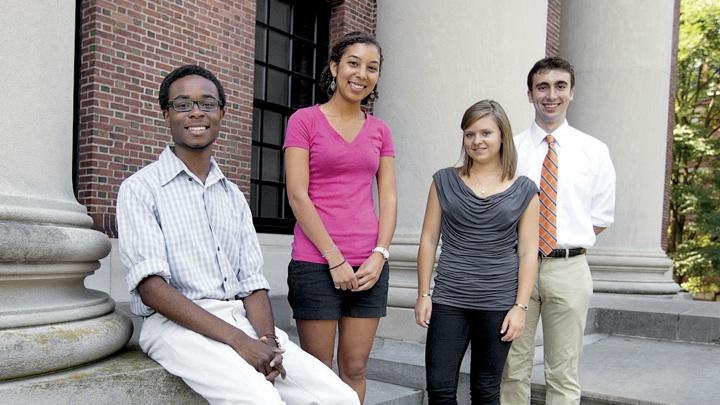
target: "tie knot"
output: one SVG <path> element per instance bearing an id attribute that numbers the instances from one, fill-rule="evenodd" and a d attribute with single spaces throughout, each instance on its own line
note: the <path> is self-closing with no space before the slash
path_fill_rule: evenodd
<path id="1" fill-rule="evenodd" d="M 545 139 L 548 145 L 552 145 L 555 141 L 555 139 L 551 134 L 547 134 L 549 135 L 546 135 Z"/>

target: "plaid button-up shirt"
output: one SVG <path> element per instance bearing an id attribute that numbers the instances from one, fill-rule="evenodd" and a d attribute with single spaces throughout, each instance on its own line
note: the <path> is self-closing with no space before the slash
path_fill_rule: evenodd
<path id="1" fill-rule="evenodd" d="M 190 171 L 168 146 L 157 160 L 122 182 L 118 196 L 117 215 L 121 261 L 129 271 L 126 277 L 131 297 L 131 312 L 141 316 L 151 315 L 154 311 L 143 303 L 137 291 L 138 284 L 145 278 L 152 275 L 160 276 L 189 299 L 215 299 L 242 298 L 259 289 L 269 289 L 269 285 L 262 272 L 263 260 L 248 204 L 237 186 L 225 178 L 214 160 L 211 161 L 211 170 L 204 184 Z"/>

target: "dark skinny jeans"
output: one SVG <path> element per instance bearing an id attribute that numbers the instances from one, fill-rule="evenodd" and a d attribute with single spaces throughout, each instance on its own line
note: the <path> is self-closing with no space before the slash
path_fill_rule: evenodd
<path id="1" fill-rule="evenodd" d="M 461 362 L 470 342 L 472 342 L 471 353 L 470 394 L 473 405 L 500 404 L 499 396 L 502 373 L 511 343 L 501 341 L 500 329 L 507 311 L 490 311 L 466 309 L 441 304 L 433 303 L 430 325 L 428 330 L 425 355 L 427 390 L 430 405 L 457 404 L 457 389 Z"/>

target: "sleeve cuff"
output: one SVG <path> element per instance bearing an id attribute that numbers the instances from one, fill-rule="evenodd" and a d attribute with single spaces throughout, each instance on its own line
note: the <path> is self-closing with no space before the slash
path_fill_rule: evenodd
<path id="1" fill-rule="evenodd" d="M 152 259 L 150 260 L 146 260 L 136 264 L 130 269 L 126 277 L 128 288 L 131 294 L 137 294 L 136 290 L 139 283 L 144 279 L 150 276 L 155 275 L 162 277 L 168 284 L 171 278 L 168 264 L 164 260 Z"/>
<path id="2" fill-rule="evenodd" d="M 251 294 L 253 291 L 263 289 L 270 291 L 270 287 L 268 282 L 266 278 L 262 274 L 258 274 L 244 279 L 240 281 L 241 286 L 241 290 L 238 294 L 238 298 L 243 298 Z"/>

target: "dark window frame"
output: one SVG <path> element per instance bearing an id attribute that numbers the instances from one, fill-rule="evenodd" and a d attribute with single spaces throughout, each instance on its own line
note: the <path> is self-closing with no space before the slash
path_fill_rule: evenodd
<path id="1" fill-rule="evenodd" d="M 311 1 L 279 0 L 257 0 L 256 39 L 261 38 L 256 45 L 253 111 L 251 158 L 251 193 L 250 203 L 256 232 L 280 234 L 292 234 L 295 223 L 295 219 L 287 199 L 284 174 L 284 166 L 282 149 L 288 117 L 298 109 L 326 101 L 328 97 L 320 91 L 317 82 L 327 59 L 329 39 L 330 5 L 324 0 Z M 268 74 L 270 70 L 285 76 L 287 80 L 287 91 L 283 93 L 284 102 L 275 99 L 269 101 L 268 88 Z M 288 19 L 286 28 L 273 26 L 272 14 L 274 5 L 280 4 L 289 7 Z M 271 34 L 278 38 L 288 40 L 287 55 L 281 55 L 276 53 L 272 56 L 269 42 Z M 280 133 L 265 133 L 265 113 L 277 114 L 281 117 L 280 121 L 275 120 L 275 128 L 279 127 Z M 308 33 L 308 24 L 296 28 L 296 18 L 302 16 L 313 15 L 313 39 L 303 35 Z M 308 73 L 308 58 L 295 58 L 295 50 L 301 46 L 306 50 L 311 49 L 312 77 Z M 264 152 L 277 156 L 277 166 L 264 166 Z M 264 204 L 264 192 L 269 192 L 268 199 L 274 194 L 272 205 Z M 287 61 L 286 66 L 279 66 L 270 62 L 271 59 Z M 273 178 L 266 178 L 265 172 L 274 174 Z M 303 12 L 297 15 L 298 9 Z M 298 86 L 297 92 L 294 86 Z"/>

